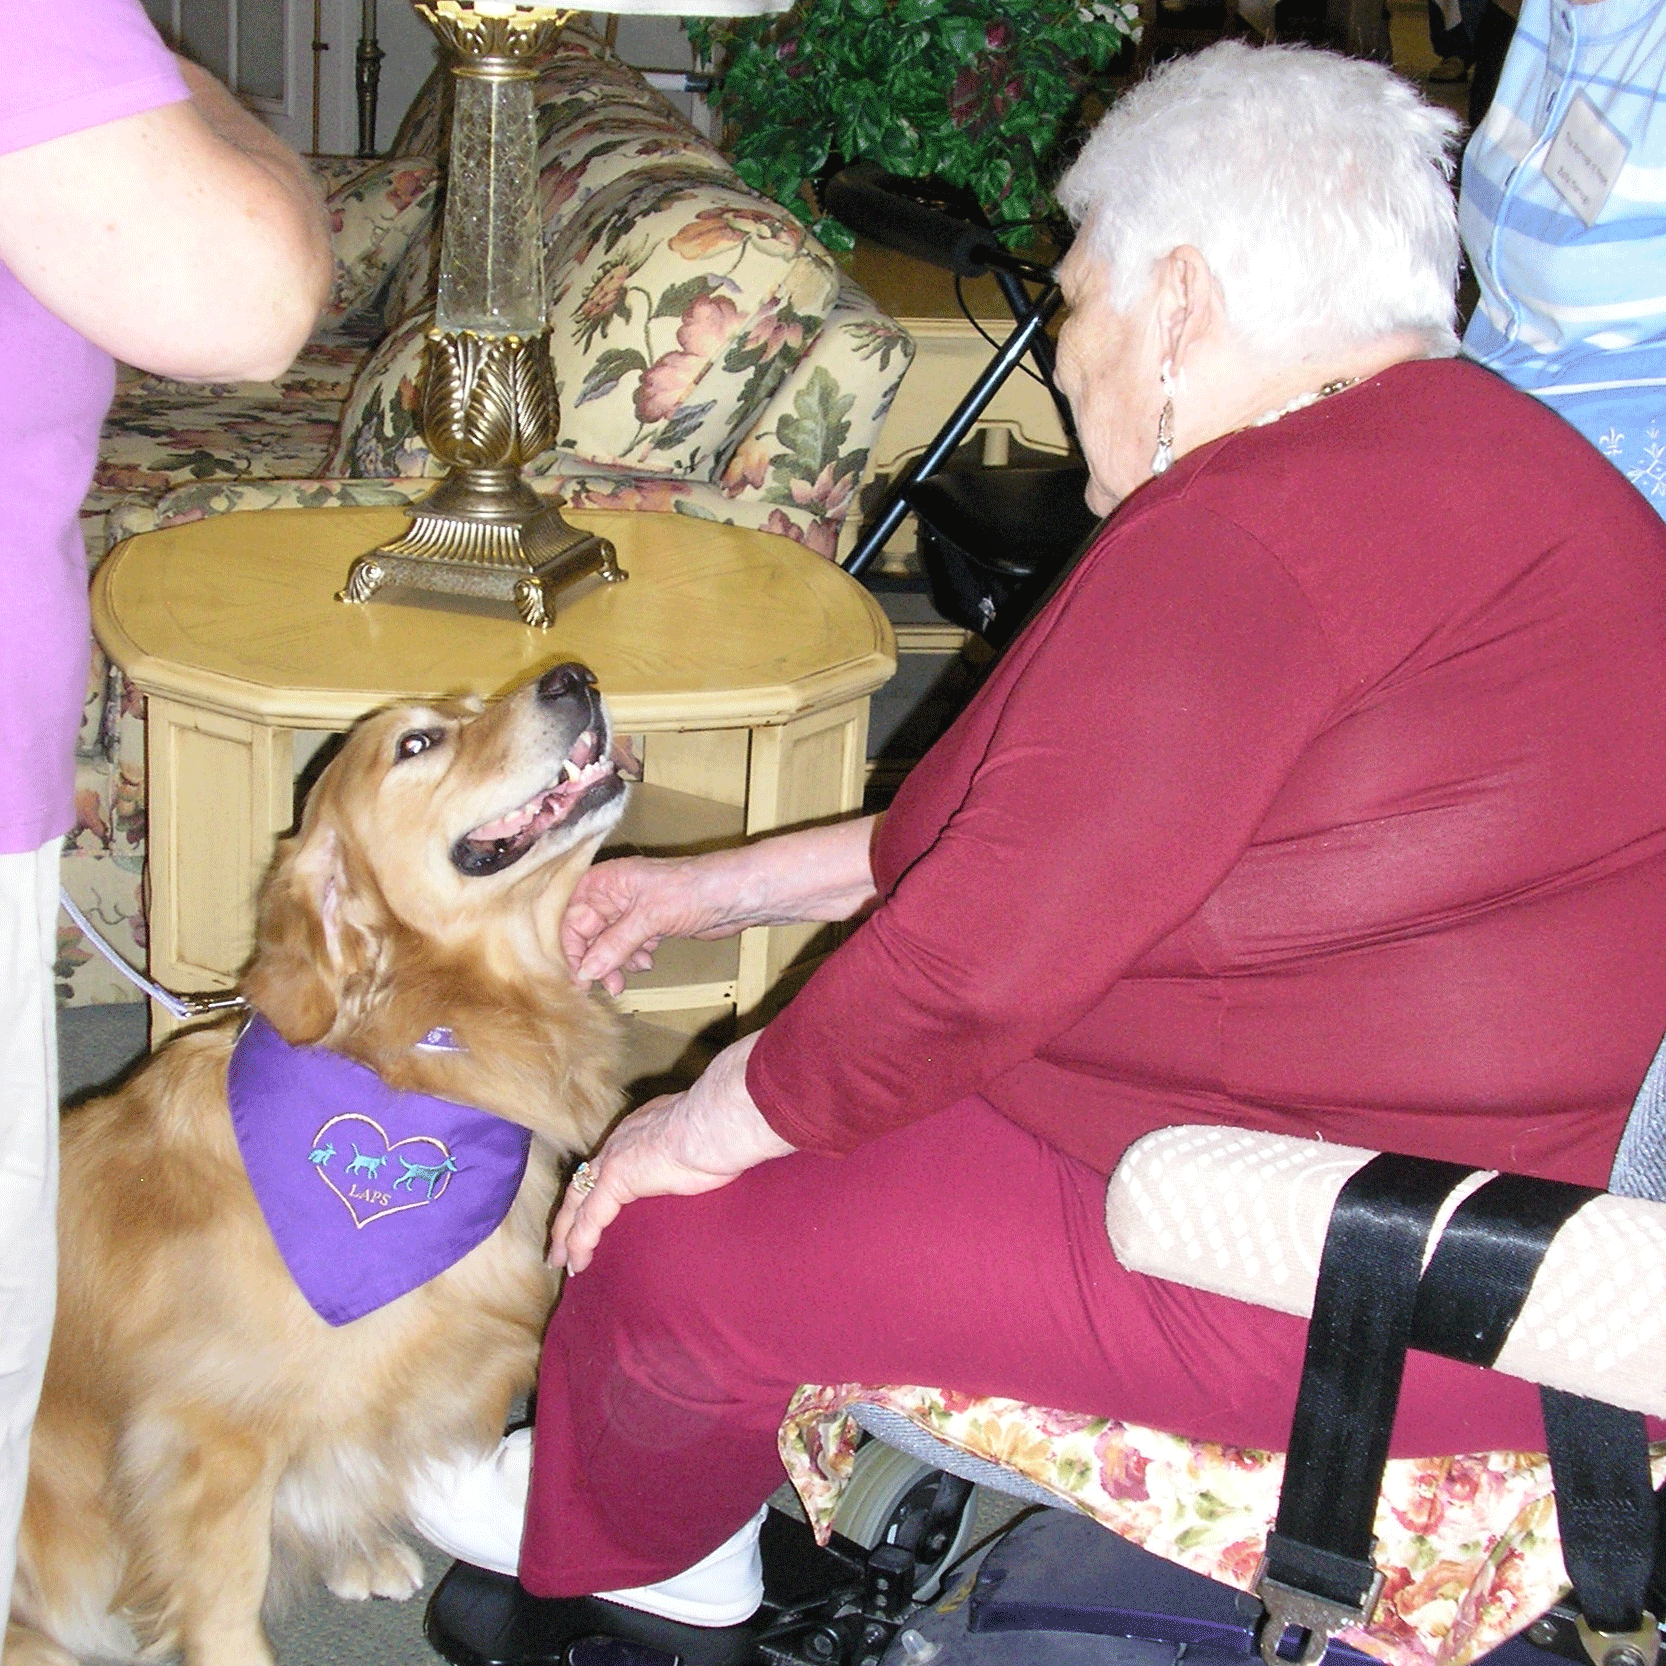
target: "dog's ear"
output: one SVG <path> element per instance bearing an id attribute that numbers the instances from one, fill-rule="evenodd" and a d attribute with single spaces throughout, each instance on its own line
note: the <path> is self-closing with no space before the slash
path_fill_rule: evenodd
<path id="1" fill-rule="evenodd" d="M 246 999 L 293 1045 L 322 1040 L 334 1025 L 349 981 L 370 971 L 375 954 L 366 903 L 355 901 L 354 877 L 349 871 L 345 847 L 337 831 L 326 823 L 304 827 L 299 834 L 280 843 L 275 863 L 263 887 L 259 903 L 255 954 L 240 984 Z"/>

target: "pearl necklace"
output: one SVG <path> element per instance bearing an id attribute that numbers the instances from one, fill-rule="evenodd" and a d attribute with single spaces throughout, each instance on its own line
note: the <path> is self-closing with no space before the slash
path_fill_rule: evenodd
<path id="1" fill-rule="evenodd" d="M 1277 409 L 1266 412 L 1253 421 L 1252 426 L 1266 426 L 1285 416 L 1357 384 L 1360 378 L 1356 376 L 1334 380 L 1313 391 L 1305 391 Z"/>

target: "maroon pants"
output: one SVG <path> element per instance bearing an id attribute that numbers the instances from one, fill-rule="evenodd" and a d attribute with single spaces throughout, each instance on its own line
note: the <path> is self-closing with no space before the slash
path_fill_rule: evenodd
<path id="1" fill-rule="evenodd" d="M 534 1466 L 520 1577 L 535 1594 L 568 1595 L 649 1583 L 685 1569 L 738 1530 L 783 1480 L 775 1432 L 790 1396 L 800 1383 L 918 1383 L 1102 1415 L 1233 1444 L 1278 1449 L 1286 1444 L 1305 1340 L 1305 1322 L 1125 1271 L 1112 1255 L 1103 1225 L 1104 1179 L 972 1100 L 837 1159 L 801 1153 L 763 1165 L 713 1194 L 636 1202 L 609 1229 L 590 1268 L 568 1282 L 546 1340 L 538 1394 Z M 1515 1380 L 1415 1353 L 1408 1362 L 1393 1448 L 1397 1456 L 1543 1447 L 1536 1389 Z"/>

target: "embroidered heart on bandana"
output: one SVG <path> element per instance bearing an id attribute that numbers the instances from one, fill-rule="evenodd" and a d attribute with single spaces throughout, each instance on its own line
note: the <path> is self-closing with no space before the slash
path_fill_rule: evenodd
<path id="1" fill-rule="evenodd" d="M 458 1167 L 444 1141 L 423 1134 L 392 1141 L 378 1121 L 358 1113 L 346 1113 L 328 1120 L 316 1133 L 309 1159 L 324 1184 L 341 1200 L 360 1229 L 382 1218 L 425 1206 L 441 1198 Z"/>
<path id="2" fill-rule="evenodd" d="M 320 1317 L 332 1325 L 351 1323 L 438 1276 L 487 1239 L 505 1221 L 526 1172 L 531 1132 L 479 1108 L 424 1093 L 391 1088 L 369 1067 L 327 1049 L 287 1043 L 268 1022 L 255 1013 L 236 1042 L 227 1076 L 228 1099 L 243 1164 L 276 1248 L 299 1289 Z M 424 1051 L 441 1040 L 433 1034 L 419 1044 Z M 307 1175 L 308 1166 L 317 1170 L 322 1187 Z M 423 1212 L 444 1197 L 444 1208 Z"/>

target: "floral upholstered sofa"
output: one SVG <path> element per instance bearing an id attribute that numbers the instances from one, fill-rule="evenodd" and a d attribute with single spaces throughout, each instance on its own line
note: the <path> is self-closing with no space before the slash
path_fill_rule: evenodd
<path id="1" fill-rule="evenodd" d="M 721 155 L 591 36 L 570 28 L 538 81 L 539 159 L 552 348 L 562 407 L 559 445 L 528 469 L 574 505 L 688 514 L 782 533 L 830 557 L 913 346 L 787 211 L 747 190 Z M 385 159 L 317 159 L 332 214 L 337 280 L 321 327 L 288 372 L 271 385 L 187 385 L 129 372 L 121 380 L 82 517 L 91 566 L 121 537 L 205 515 L 270 507 L 411 501 L 441 473 L 418 433 L 421 356 L 433 309 L 450 77 L 437 73 L 414 103 Z M 145 805 L 143 703 L 96 651 L 78 750 L 77 825 L 65 844 L 64 883 L 73 900 L 124 957 L 143 965 Z M 59 941 L 59 999 L 74 1005 L 139 998 L 64 918 Z"/>

